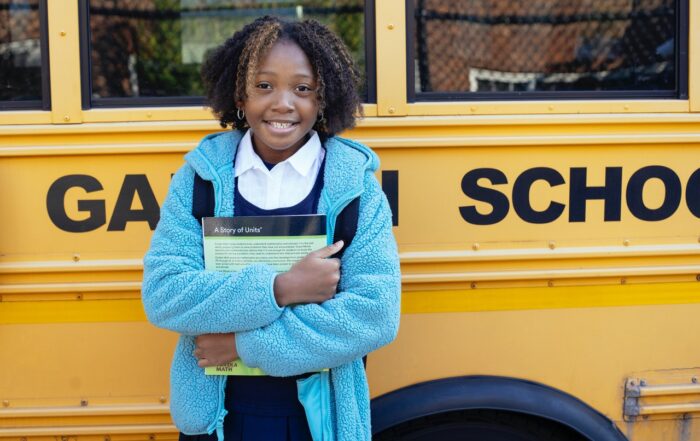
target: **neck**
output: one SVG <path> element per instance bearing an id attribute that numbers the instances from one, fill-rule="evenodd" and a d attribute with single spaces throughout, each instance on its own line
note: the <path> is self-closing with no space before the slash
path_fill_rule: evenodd
<path id="1" fill-rule="evenodd" d="M 283 150 L 276 150 L 263 146 L 259 146 L 255 139 L 254 133 L 251 133 L 251 138 L 254 151 L 264 162 L 271 164 L 277 164 L 286 160 L 292 156 L 302 147 L 307 143 L 310 138 L 309 133 L 295 145 Z"/>

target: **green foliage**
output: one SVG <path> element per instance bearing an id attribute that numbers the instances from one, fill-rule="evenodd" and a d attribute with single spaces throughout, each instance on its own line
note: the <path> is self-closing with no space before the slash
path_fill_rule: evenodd
<path id="1" fill-rule="evenodd" d="M 194 63 L 184 64 L 182 60 L 182 20 L 162 19 L 147 21 L 139 21 L 138 25 L 139 47 L 138 59 L 136 68 L 138 72 L 140 96 L 195 96 L 204 94 L 199 72 L 199 65 Z M 155 0 L 156 10 L 177 10 L 181 7 L 179 0 Z"/>

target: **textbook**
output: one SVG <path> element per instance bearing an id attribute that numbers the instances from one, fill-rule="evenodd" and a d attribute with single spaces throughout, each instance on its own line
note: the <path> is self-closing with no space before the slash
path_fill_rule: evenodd
<path id="1" fill-rule="evenodd" d="M 326 215 L 290 215 L 288 216 L 248 216 L 226 217 L 202 217 L 204 260 L 206 270 L 228 272 L 239 271 L 251 264 L 264 263 L 271 266 L 278 272 L 284 272 L 290 269 L 292 265 L 310 253 L 327 245 L 326 228 Z M 206 375 L 266 375 L 262 370 L 247 366 L 239 359 L 225 365 L 204 368 Z"/>

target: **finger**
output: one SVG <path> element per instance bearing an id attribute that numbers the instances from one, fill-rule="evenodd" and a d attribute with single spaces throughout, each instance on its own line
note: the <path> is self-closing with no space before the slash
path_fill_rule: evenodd
<path id="1" fill-rule="evenodd" d="M 204 367 L 208 367 L 209 365 L 209 363 L 207 359 L 206 358 L 202 358 L 198 360 L 198 366 L 203 368 Z"/>
<path id="2" fill-rule="evenodd" d="M 339 258 L 329 258 L 325 260 L 327 260 L 329 267 L 332 267 L 334 270 L 339 271 L 341 264 L 341 262 Z"/>
<path id="3" fill-rule="evenodd" d="M 319 249 L 309 254 L 314 255 L 312 256 L 319 258 L 326 258 L 331 256 L 335 254 L 341 250 L 345 243 L 341 240 L 335 243 Z"/>
<path id="4" fill-rule="evenodd" d="M 216 337 L 216 334 L 201 334 L 203 335 L 196 336 L 195 339 L 195 346 L 200 348 L 205 346 L 212 341 L 212 339 Z"/>

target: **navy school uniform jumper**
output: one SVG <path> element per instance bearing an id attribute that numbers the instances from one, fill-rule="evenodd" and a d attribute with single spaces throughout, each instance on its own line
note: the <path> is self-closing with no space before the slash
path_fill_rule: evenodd
<path id="1" fill-rule="evenodd" d="M 229 412 L 224 420 L 223 430 L 225 441 L 312 441 L 303 406 L 298 399 L 297 380 L 307 378 L 309 374 L 287 377 L 255 376 L 231 376 L 227 379 L 225 393 L 225 409 Z M 235 178 L 234 199 L 234 216 L 308 215 L 316 213 L 323 183 L 324 158 L 312 189 L 304 199 L 292 206 L 273 209 L 263 209 L 248 201 L 239 191 L 238 178 Z M 187 435 L 180 433 L 179 441 L 216 441 L 216 435 Z M 270 170 L 275 166 L 264 161 L 264 165 Z"/>
<path id="2" fill-rule="evenodd" d="M 186 163 L 173 177 L 150 248 L 144 259 L 143 303 L 149 320 L 158 326 L 180 333 L 171 369 L 171 414 L 179 431 L 191 435 L 216 433 L 220 440 L 224 437 L 224 420 L 226 416 L 226 377 L 206 376 L 193 355 L 195 336 L 207 333 L 236 333 L 236 345 L 240 357 L 248 366 L 260 368 L 273 377 L 291 377 L 330 368 L 324 382 L 328 395 L 312 412 L 320 423 L 309 424 L 315 441 L 371 441 L 369 393 L 362 357 L 393 340 L 397 334 L 400 312 L 400 274 L 397 250 L 391 227 L 391 211 L 374 174 L 379 160 L 369 148 L 346 139 L 333 136 L 324 142 L 326 153 L 323 180 L 316 212 L 327 216 L 328 243 L 332 242 L 337 215 L 352 201 L 359 198 L 357 230 L 351 245 L 346 248 L 341 259 L 341 277 L 336 295 L 324 303 L 279 307 L 274 297 L 273 287 L 275 272 L 269 265 L 255 264 L 235 273 L 204 271 L 201 226 L 192 215 L 192 191 L 195 173 L 213 184 L 215 203 L 215 216 L 225 217 L 235 215 L 233 164 L 241 132 L 230 131 L 207 136 L 196 149 L 186 155 Z"/>

